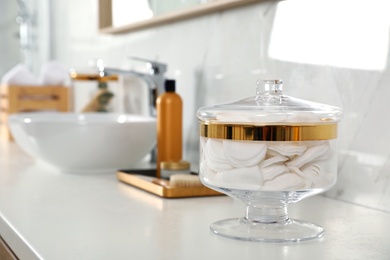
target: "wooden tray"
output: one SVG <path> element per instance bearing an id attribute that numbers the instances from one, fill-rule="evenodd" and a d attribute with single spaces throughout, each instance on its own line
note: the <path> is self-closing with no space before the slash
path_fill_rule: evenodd
<path id="1" fill-rule="evenodd" d="M 117 173 L 117 178 L 122 182 L 128 184 L 156 195 L 165 198 L 179 198 L 192 197 L 211 196 L 224 195 L 205 186 L 197 187 L 176 187 L 164 186 L 151 182 L 157 177 L 154 177 L 156 173 L 154 169 L 152 170 L 149 169 L 145 170 L 119 170 Z"/>

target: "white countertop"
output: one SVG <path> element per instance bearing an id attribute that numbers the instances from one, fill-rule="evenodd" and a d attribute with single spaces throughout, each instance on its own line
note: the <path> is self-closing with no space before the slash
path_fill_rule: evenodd
<path id="1" fill-rule="evenodd" d="M 375 210 L 319 196 L 306 199 L 289 206 L 290 217 L 309 221 L 319 224 L 325 228 L 325 235 L 322 239 L 298 243 L 276 244 L 236 241 L 214 235 L 208 228 L 212 222 L 226 218 L 243 216 L 245 208 L 243 204 L 226 196 L 182 199 L 163 199 L 117 181 L 114 173 L 95 175 L 75 175 L 59 173 L 36 163 L 13 143 L 0 141 L 0 235 L 21 259 L 162 259 L 353 259 L 390 259 L 390 213 Z"/>

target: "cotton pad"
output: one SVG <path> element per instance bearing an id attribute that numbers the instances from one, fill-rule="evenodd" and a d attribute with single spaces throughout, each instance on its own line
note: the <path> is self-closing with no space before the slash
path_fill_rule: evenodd
<path id="1" fill-rule="evenodd" d="M 237 168 L 244 167 L 250 167 L 255 165 L 259 163 L 265 156 L 267 149 L 267 144 L 260 142 L 251 142 L 239 141 L 223 140 L 223 149 L 227 159 L 231 165 Z"/>
<path id="2" fill-rule="evenodd" d="M 217 172 L 221 171 L 225 171 L 233 168 L 233 167 L 228 161 L 225 155 L 222 143 L 222 141 L 214 139 L 209 139 L 205 145 L 204 150 L 205 159 L 208 167 Z"/>

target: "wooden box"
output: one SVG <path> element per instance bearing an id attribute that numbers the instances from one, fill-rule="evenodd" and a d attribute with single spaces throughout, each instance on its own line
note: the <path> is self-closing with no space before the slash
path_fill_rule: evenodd
<path id="1" fill-rule="evenodd" d="M 8 116 L 15 113 L 22 112 L 42 111 L 46 110 L 66 112 L 70 110 L 70 88 L 63 86 L 28 86 L 6 85 L 0 85 L 0 136 L 6 136 L 7 139 L 12 139 L 7 126 L 8 120 Z"/>

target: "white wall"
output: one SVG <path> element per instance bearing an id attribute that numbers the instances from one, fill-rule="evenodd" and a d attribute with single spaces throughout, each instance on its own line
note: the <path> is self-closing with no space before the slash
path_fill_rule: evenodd
<path id="1" fill-rule="evenodd" d="M 315 5 L 303 0 L 261 3 L 141 31 L 120 35 L 100 35 L 97 30 L 97 0 L 74 1 L 56 0 L 51 2 L 52 13 L 51 29 L 52 43 L 51 48 L 52 58 L 57 59 L 72 67 L 83 67 L 90 58 L 102 57 L 110 66 L 123 66 L 128 55 L 161 60 L 169 65 L 168 75 L 177 79 L 178 92 L 184 99 L 184 131 L 186 160 L 197 161 L 198 137 L 196 110 L 201 106 L 230 101 L 254 95 L 256 80 L 260 78 L 278 77 L 284 80 L 285 94 L 341 107 L 344 111 L 344 117 L 340 125 L 339 137 L 340 143 L 339 181 L 335 188 L 327 194 L 342 200 L 390 211 L 390 125 L 390 101 L 389 40 L 390 23 L 382 10 L 388 10 L 385 1 L 343 1 L 318 0 Z"/>
<path id="2" fill-rule="evenodd" d="M 20 39 L 20 34 L 20 27 L 16 20 L 21 14 L 21 10 L 16 0 L 0 0 L 0 78 L 10 69 L 16 65 L 21 63 L 26 65 L 30 69 L 32 73 L 38 76 L 40 70 L 41 64 L 50 59 L 50 12 L 49 14 L 50 4 L 49 0 L 40 0 L 26 1 L 27 10 L 29 17 L 25 20 L 27 24 L 28 38 L 24 41 L 24 45 L 23 49 Z"/>
<path id="3" fill-rule="evenodd" d="M 19 47 L 19 39 L 17 35 L 19 31 L 19 26 L 16 22 L 16 18 L 18 15 L 18 6 L 16 1 L 12 0 L 0 0 L 0 54 L 0 76 L 2 75 L 11 68 L 18 63 L 22 62 L 22 54 Z"/>

